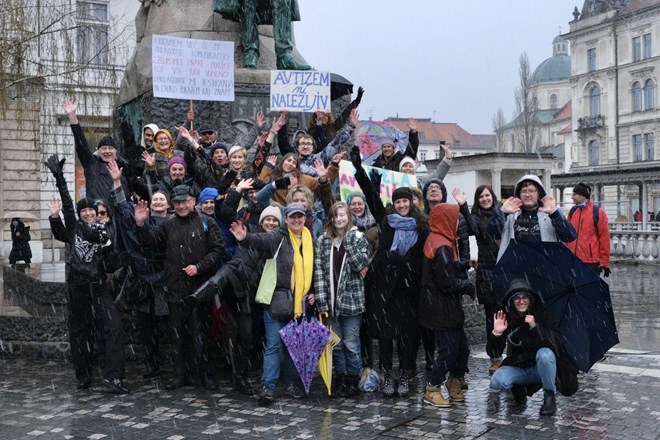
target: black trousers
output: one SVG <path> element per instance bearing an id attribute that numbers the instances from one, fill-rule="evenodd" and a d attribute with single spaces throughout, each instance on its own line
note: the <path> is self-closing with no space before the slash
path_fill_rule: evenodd
<path id="1" fill-rule="evenodd" d="M 123 352 L 124 344 L 124 332 L 121 318 L 106 283 L 99 282 L 77 285 L 67 285 L 68 301 L 68 323 L 70 348 L 76 376 L 80 380 L 92 377 L 93 369 L 94 323 L 94 314 L 102 323 L 104 337 L 106 342 L 105 355 L 105 363 L 102 374 L 105 379 L 123 378 L 125 364 Z"/>
<path id="2" fill-rule="evenodd" d="M 195 370 L 201 378 L 213 376 L 213 368 L 211 356 L 208 347 L 208 336 L 212 314 L 212 305 L 208 303 L 203 303 L 191 309 L 180 303 L 168 303 L 170 318 L 171 341 L 174 376 L 179 378 L 192 379 Z"/>
<path id="3" fill-rule="evenodd" d="M 379 338 L 378 342 L 379 358 L 380 367 L 384 370 L 393 370 L 394 342 L 396 340 L 399 361 L 399 368 L 402 370 L 408 370 L 416 367 L 412 361 L 416 355 L 412 354 L 418 349 L 419 343 L 414 341 L 419 341 L 420 336 L 418 332 L 404 335 L 395 340 L 391 339 L 385 339 Z"/>

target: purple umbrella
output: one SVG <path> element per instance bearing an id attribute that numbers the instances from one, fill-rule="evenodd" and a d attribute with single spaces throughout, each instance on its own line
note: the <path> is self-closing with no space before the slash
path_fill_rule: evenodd
<path id="1" fill-rule="evenodd" d="M 331 331 L 314 318 L 305 318 L 305 306 L 307 302 L 307 295 L 303 299 L 303 317 L 294 319 L 279 331 L 282 340 L 286 346 L 303 383 L 306 393 L 309 394 L 311 383 L 317 368 L 319 359 L 326 346 Z"/>

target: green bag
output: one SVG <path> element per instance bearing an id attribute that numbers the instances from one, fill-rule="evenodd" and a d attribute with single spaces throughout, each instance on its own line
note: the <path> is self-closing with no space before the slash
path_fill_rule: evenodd
<path id="1" fill-rule="evenodd" d="M 285 240 L 283 238 L 278 247 L 276 252 L 272 258 L 266 260 L 264 266 L 256 294 L 255 301 L 259 304 L 270 305 L 271 303 L 277 280 L 277 267 L 276 260 L 283 241 Z"/>

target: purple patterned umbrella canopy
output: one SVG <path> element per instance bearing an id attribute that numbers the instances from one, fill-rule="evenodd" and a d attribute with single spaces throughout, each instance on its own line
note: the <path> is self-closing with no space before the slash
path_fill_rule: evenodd
<path id="1" fill-rule="evenodd" d="M 301 378 L 304 387 L 307 394 L 309 394 L 311 384 L 318 365 L 319 359 L 326 346 L 331 331 L 314 318 L 307 319 L 304 315 L 302 318 L 294 319 L 279 331 L 281 338 L 288 350 L 294 364 Z M 303 304 L 306 304 L 307 297 L 303 297 Z"/>
<path id="2" fill-rule="evenodd" d="M 383 143 L 392 143 L 396 150 L 405 152 L 408 142 L 408 134 L 401 131 L 389 122 L 381 121 L 360 121 L 360 126 L 356 134 L 356 140 L 365 164 L 371 165 L 381 152 L 381 147 Z"/>

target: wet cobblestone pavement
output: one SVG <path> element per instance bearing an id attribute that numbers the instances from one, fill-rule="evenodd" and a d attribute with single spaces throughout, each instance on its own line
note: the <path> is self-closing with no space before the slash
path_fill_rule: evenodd
<path id="1" fill-rule="evenodd" d="M 558 396 L 558 413 L 551 417 L 539 417 L 542 393 L 530 397 L 526 405 L 517 405 L 508 393 L 489 390 L 488 361 L 483 346 L 471 347 L 469 386 L 464 403 L 454 403 L 451 409 L 435 408 L 423 403 L 424 372 L 420 372 L 412 382 L 411 396 L 407 398 L 385 398 L 375 393 L 363 393 L 356 399 L 327 398 L 321 378 L 316 376 L 308 399 L 295 400 L 282 396 L 280 387 L 274 406 L 258 407 L 255 397 L 246 397 L 233 390 L 228 378 L 221 379 L 219 391 L 210 392 L 198 387 L 188 387 L 175 391 L 167 391 L 160 386 L 168 379 L 139 381 L 143 366 L 134 362 L 128 364 L 127 379 L 132 391 L 130 395 L 117 396 L 106 393 L 101 387 L 76 392 L 71 364 L 6 357 L 0 359 L 0 439 L 167 439 L 172 440 L 217 438 L 312 439 L 436 438 L 451 439 L 660 439 L 660 353 L 657 333 L 660 328 L 660 265 L 648 266 L 615 267 L 611 283 L 613 301 L 621 342 L 587 374 L 580 375 L 580 390 L 572 397 Z"/>

